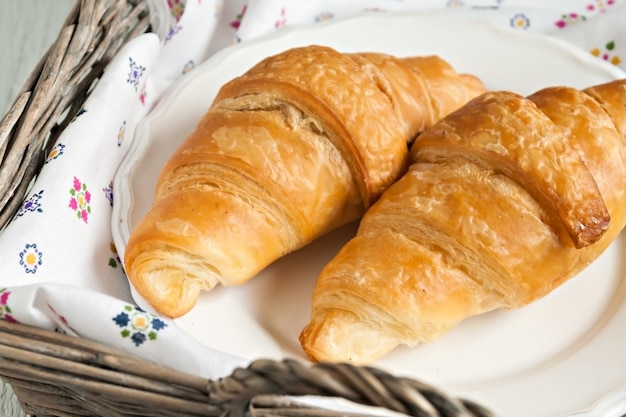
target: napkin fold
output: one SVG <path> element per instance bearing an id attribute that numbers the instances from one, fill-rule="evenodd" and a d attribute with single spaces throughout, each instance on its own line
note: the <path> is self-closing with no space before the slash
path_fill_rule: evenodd
<path id="1" fill-rule="evenodd" d="M 327 0 L 149 0 L 153 31 L 127 42 L 108 66 L 102 78 L 83 107 L 60 137 L 47 158 L 41 172 L 12 221 L 0 233 L 0 318 L 64 332 L 114 346 L 184 372 L 210 378 L 227 375 L 237 366 L 245 366 L 247 361 L 198 343 L 169 320 L 144 311 L 137 307 L 112 240 L 110 224 L 115 195 L 112 178 L 133 140 L 136 127 L 174 83 L 226 46 L 258 38 L 291 26 L 350 17 L 356 14 L 407 11 L 450 14 L 461 17 L 480 20 L 522 31 L 544 33 L 569 42 L 597 57 L 626 70 L 626 3 L 618 0 L 562 0 L 554 2 L 510 0 L 475 1 L 471 0 L 353 0 L 338 2 Z"/>

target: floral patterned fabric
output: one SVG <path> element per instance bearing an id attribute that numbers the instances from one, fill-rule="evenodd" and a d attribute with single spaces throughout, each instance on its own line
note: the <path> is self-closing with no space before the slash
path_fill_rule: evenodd
<path id="1" fill-rule="evenodd" d="M 125 45 L 108 67 L 101 81 L 48 155 L 41 173 L 14 218 L 0 234 L 0 319 L 43 327 L 112 345 L 183 371 L 211 378 L 225 375 L 246 361 L 201 345 L 177 328 L 173 322 L 142 310 L 134 301 L 110 232 L 111 210 L 115 196 L 112 181 L 118 166 L 132 142 L 137 123 L 148 113 L 171 84 L 226 46 L 263 36 L 286 27 L 348 17 L 357 13 L 384 13 L 390 11 L 435 11 L 491 22 L 517 30 L 547 34 L 567 41 L 601 59 L 626 70 L 626 0 L 562 0 L 549 2 L 533 0 L 352 0 L 339 2 L 327 0 L 151 0 L 154 33 L 142 35 Z"/>

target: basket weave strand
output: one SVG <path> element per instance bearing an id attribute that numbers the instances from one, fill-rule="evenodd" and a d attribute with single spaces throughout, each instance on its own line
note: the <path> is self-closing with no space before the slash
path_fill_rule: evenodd
<path id="1" fill-rule="evenodd" d="M 236 369 L 231 376 L 217 381 L 209 381 L 210 402 L 226 409 L 234 416 L 244 416 L 249 406 L 252 415 L 297 415 L 342 416 L 346 413 L 327 411 L 322 411 L 318 414 L 294 401 L 276 398 L 276 396 L 293 395 L 308 395 L 338 397 L 362 404 L 379 407 L 413 416 L 428 417 L 493 417 L 494 415 L 487 409 L 470 401 L 454 398 L 429 385 L 407 378 L 399 378 L 379 369 L 371 367 L 359 367 L 348 364 L 332 364 L 324 363 L 307 366 L 298 361 L 286 359 L 282 361 L 260 360 L 254 362 L 247 368 Z M 306 410 L 306 414 L 290 414 L 283 409 L 281 414 L 276 409 L 279 402 L 286 409 Z M 263 411 L 270 407 L 273 411 Z"/>
<path id="2" fill-rule="evenodd" d="M 58 137 L 80 109 L 106 66 L 122 46 L 129 40 L 148 29 L 150 18 L 146 1 L 136 0 L 79 0 L 75 4 L 63 25 L 57 38 L 30 74 L 7 113 L 0 123 L 0 230 L 8 223 L 19 207 L 30 185 L 41 169 L 45 158 Z"/>
<path id="3" fill-rule="evenodd" d="M 354 402 L 421 417 L 494 417 L 491 412 L 472 402 L 452 397 L 426 384 L 407 378 L 400 378 L 375 368 L 354 366 L 345 364 L 315 364 L 310 366 L 294 360 L 257 360 L 248 367 L 236 369 L 230 376 L 216 380 L 208 380 L 172 370 L 114 348 L 91 341 L 20 324 L 0 321 L 0 377 L 12 386 L 26 412 L 39 417 L 56 416 L 156 416 L 160 417 L 181 416 L 288 416 L 339 417 L 347 414 L 306 406 L 285 396 L 311 395 L 343 398 Z"/>

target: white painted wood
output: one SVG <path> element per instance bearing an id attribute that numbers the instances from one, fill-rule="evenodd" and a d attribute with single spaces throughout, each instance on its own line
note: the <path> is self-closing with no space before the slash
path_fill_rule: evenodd
<path id="1" fill-rule="evenodd" d="M 41 57 L 56 38 L 59 31 L 75 0 L 0 0 L 0 115 L 4 115 L 9 108 L 20 88 Z M 24 416 L 20 406 L 10 387 L 0 381 L 0 417 L 20 417 Z"/>

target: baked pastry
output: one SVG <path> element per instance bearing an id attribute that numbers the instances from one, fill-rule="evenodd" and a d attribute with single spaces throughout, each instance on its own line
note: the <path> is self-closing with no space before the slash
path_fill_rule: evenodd
<path id="1" fill-rule="evenodd" d="M 300 343 L 311 360 L 370 364 L 401 344 L 410 346 L 434 340 L 468 317 L 494 310 L 518 308 L 545 296 L 586 267 L 604 251 L 624 227 L 626 212 L 626 80 L 620 80 L 581 90 L 568 87 L 550 87 L 526 97 L 507 91 L 486 92 L 422 133 L 412 144 L 410 170 L 386 191 L 361 219 L 357 233 L 323 269 L 313 291 L 311 320 L 300 335 Z"/>
<path id="2" fill-rule="evenodd" d="M 327 47 L 314 45 L 291 49 L 268 58 L 221 87 L 211 107 L 165 165 L 160 175 L 152 207 L 132 233 L 125 249 L 124 262 L 128 277 L 139 294 L 161 313 L 173 317 L 182 315 L 194 306 L 201 290 L 209 290 L 217 284 L 236 285 L 246 282 L 271 263 L 341 225 L 359 218 L 387 187 L 401 176 L 408 168 L 408 145 L 421 130 L 486 90 L 475 76 L 457 73 L 448 63 L 436 56 L 399 58 L 378 53 L 344 54 Z"/>

